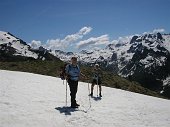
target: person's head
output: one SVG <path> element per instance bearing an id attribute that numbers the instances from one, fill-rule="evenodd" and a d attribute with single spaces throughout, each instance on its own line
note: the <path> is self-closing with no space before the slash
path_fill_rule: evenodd
<path id="1" fill-rule="evenodd" d="M 74 65 L 77 65 L 77 57 L 72 57 L 71 59 L 71 63 Z"/>
<path id="2" fill-rule="evenodd" d="M 94 68 L 95 67 L 97 70 L 99 68 L 99 64 L 95 64 Z"/>

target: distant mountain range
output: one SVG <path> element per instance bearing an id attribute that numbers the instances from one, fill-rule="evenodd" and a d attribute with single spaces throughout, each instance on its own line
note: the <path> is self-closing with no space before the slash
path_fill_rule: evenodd
<path id="1" fill-rule="evenodd" d="M 165 34 L 157 33 L 138 35 L 128 37 L 128 39 L 124 40 L 120 40 L 113 44 L 107 45 L 104 49 L 87 51 L 89 50 L 82 50 L 80 53 L 66 52 L 59 50 L 48 50 L 40 46 L 39 49 L 32 49 L 27 43 L 11 34 L 6 32 L 0 31 L 0 61 L 21 60 L 27 60 L 31 59 L 36 60 L 36 59 L 43 60 L 54 60 L 59 58 L 63 61 L 69 61 L 72 56 L 77 56 L 81 64 L 89 65 L 93 65 L 97 63 L 104 69 L 124 77 L 128 77 L 133 80 L 140 82 L 143 86 L 156 91 L 160 91 L 170 97 L 170 80 L 170 34 Z"/>
<path id="2" fill-rule="evenodd" d="M 170 75 L 170 34 L 153 33 L 151 34 L 137 35 L 129 37 L 126 41 L 120 41 L 122 40 L 117 41 L 117 43 L 107 45 L 106 48 L 100 50 L 96 50 L 90 51 L 84 50 L 79 53 L 65 52 L 58 50 L 52 52 L 54 55 L 65 61 L 67 61 L 74 55 L 78 56 L 81 63 L 92 65 L 95 63 L 99 63 L 101 67 L 112 72 L 124 77 L 131 77 L 131 79 L 140 82 L 145 87 L 149 88 L 153 90 L 160 91 L 165 88 L 166 85 L 167 87 L 167 82 L 163 84 L 163 81 L 169 79 Z"/>
<path id="3" fill-rule="evenodd" d="M 41 47 L 38 48 L 40 49 L 32 49 L 27 43 L 11 34 L 12 33 L 0 31 L 0 61 L 17 61 L 34 60 L 57 60 L 58 58 L 49 53 L 45 48 Z"/>

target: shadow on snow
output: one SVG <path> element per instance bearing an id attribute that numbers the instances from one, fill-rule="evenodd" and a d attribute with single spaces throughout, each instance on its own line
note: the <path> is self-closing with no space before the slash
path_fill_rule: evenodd
<path id="1" fill-rule="evenodd" d="M 94 96 L 90 97 L 96 101 L 98 101 L 102 99 L 102 98 L 98 96 L 96 97 Z"/>
<path id="2" fill-rule="evenodd" d="M 57 110 L 62 114 L 69 115 L 71 115 L 72 112 L 78 111 L 78 109 L 77 108 L 73 108 L 64 106 L 62 107 L 58 107 L 54 108 Z"/>
<path id="3" fill-rule="evenodd" d="M 59 111 L 61 114 L 69 115 L 73 114 L 71 113 L 77 111 L 83 111 L 81 112 L 87 113 L 90 108 L 91 108 L 91 103 L 89 108 L 85 110 L 84 108 L 84 110 L 77 108 L 72 108 L 67 106 L 59 107 L 54 108 Z M 98 96 L 96 97 L 94 96 L 90 97 L 96 101 L 98 101 L 102 99 L 102 98 Z"/>

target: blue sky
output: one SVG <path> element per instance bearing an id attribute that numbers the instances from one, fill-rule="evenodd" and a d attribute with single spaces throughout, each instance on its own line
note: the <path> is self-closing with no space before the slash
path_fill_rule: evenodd
<path id="1" fill-rule="evenodd" d="M 170 0 L 1 0 L 0 5 L 1 10 L 0 27 L 0 31 L 8 31 L 27 42 L 35 46 L 42 45 L 48 48 L 56 49 L 60 49 L 66 51 L 79 51 L 83 49 L 87 49 L 99 47 L 103 47 L 120 37 L 128 36 L 129 35 L 140 34 L 158 29 L 166 33 L 170 33 Z"/>

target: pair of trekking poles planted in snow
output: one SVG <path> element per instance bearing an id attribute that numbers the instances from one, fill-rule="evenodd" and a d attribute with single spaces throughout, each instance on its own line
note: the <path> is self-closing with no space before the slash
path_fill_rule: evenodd
<path id="1" fill-rule="evenodd" d="M 67 88 L 68 84 L 66 79 L 66 83 L 65 84 L 63 79 L 63 85 L 66 85 L 66 94 L 64 95 L 66 95 L 65 99 L 66 97 L 65 104 L 67 108 L 67 101 L 68 103 L 67 99 L 68 87 Z M 90 91 L 89 80 L 88 82 L 88 89 L 89 95 L 90 95 Z M 91 108 L 91 103 L 90 96 L 89 97 L 89 104 Z"/>
<path id="2" fill-rule="evenodd" d="M 88 110 L 87 108 L 85 112 L 87 112 L 91 107 L 91 97 L 94 95 L 91 95 L 90 90 L 90 84 L 88 79 L 88 87 L 89 101 L 89 105 Z M 66 79 L 64 84 L 64 79 L 63 81 L 63 85 L 66 85 L 66 94 L 64 95 L 66 95 L 65 99 L 66 97 L 65 104 L 66 108 L 68 105 L 67 104 L 68 100 L 67 99 L 68 87 L 67 88 L 68 84 Z M 99 85 L 97 83 L 97 98 L 98 96 L 98 91 L 99 87 L 98 89 Z M 100 93 L 99 95 L 101 97 L 102 97 Z M 73 108 L 75 108 L 74 106 Z M 71 105 L 71 107 L 72 107 L 72 106 Z M 77 107 L 76 106 L 76 108 L 77 108 Z"/>
<path id="3" fill-rule="evenodd" d="M 81 105 L 77 104 L 76 99 L 76 95 L 78 87 L 78 81 L 80 76 L 85 77 L 83 78 L 87 79 L 87 77 L 81 73 L 78 65 L 77 64 L 77 59 L 76 57 L 72 57 L 71 60 L 71 64 L 68 64 L 63 67 L 60 72 L 60 77 L 63 81 L 63 85 L 64 83 L 65 78 L 66 80 L 66 107 L 67 105 L 67 83 L 69 86 L 70 90 L 71 102 L 71 106 L 72 108 L 76 108 L 80 106 Z M 93 70 L 93 72 L 94 74 L 92 83 L 91 88 L 91 92 L 90 94 L 89 80 L 88 83 L 89 99 L 89 103 L 91 108 L 91 103 L 90 96 L 93 96 L 93 89 L 95 84 L 97 84 L 97 97 L 98 95 L 98 86 L 100 91 L 99 95 L 101 98 L 101 75 L 102 74 L 98 73 L 102 71 L 99 69 L 99 65 L 97 64 L 96 64 Z"/>

